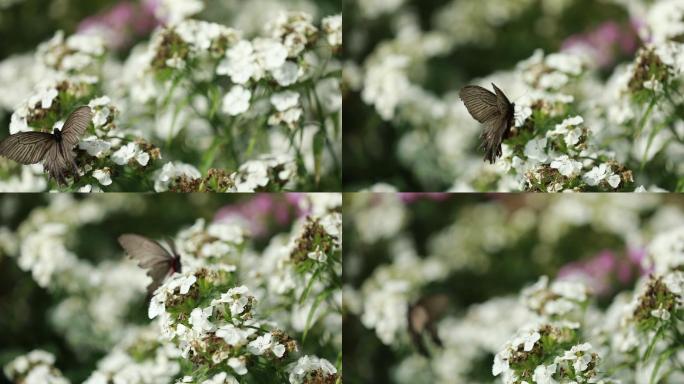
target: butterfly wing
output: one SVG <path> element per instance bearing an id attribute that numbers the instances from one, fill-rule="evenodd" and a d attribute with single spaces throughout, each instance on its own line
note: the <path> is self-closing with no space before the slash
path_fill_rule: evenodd
<path id="1" fill-rule="evenodd" d="M 481 123 L 485 123 L 493 119 L 496 119 L 500 113 L 497 97 L 495 94 L 481 87 L 468 85 L 462 88 L 459 92 L 459 96 L 464 103 L 471 116 Z"/>
<path id="2" fill-rule="evenodd" d="M 123 234 L 118 239 L 120 244 L 131 258 L 137 261 L 139 266 L 147 270 L 147 275 L 151 277 L 152 281 L 147 288 L 150 294 L 154 292 L 162 283 L 165 278 L 172 268 L 174 257 L 158 243 L 143 236 L 132 234 Z"/>
<path id="3" fill-rule="evenodd" d="M 78 144 L 80 136 L 82 136 L 89 125 L 92 118 L 92 110 L 87 106 L 80 106 L 69 115 L 61 130 L 62 140 L 67 149 L 71 150 L 74 146 Z"/>
<path id="4" fill-rule="evenodd" d="M 42 160 L 50 148 L 57 144 L 53 137 L 50 133 L 32 131 L 28 132 L 21 132 L 11 135 L 0 142 L 0 155 L 25 165 L 38 163 Z"/>
<path id="5" fill-rule="evenodd" d="M 497 103 L 497 107 L 502 115 L 509 116 L 513 114 L 513 106 L 508 99 L 504 93 L 493 83 L 491 83 L 496 93 Z"/>
<path id="6" fill-rule="evenodd" d="M 501 143 L 504 136 L 510 127 L 509 125 L 507 116 L 502 115 L 485 123 L 484 129 L 481 134 L 481 143 L 480 148 L 484 148 L 485 152 L 485 160 L 489 161 L 492 165 L 494 163 L 497 157 L 501 156 L 502 152 L 501 147 Z"/>
<path id="7" fill-rule="evenodd" d="M 60 184 L 66 184 L 65 173 L 68 169 L 73 158 L 73 153 L 71 150 L 65 151 L 63 147 L 59 143 L 55 142 L 51 144 L 44 157 L 43 162 L 44 169 L 48 172 L 49 176 L 55 179 Z"/>

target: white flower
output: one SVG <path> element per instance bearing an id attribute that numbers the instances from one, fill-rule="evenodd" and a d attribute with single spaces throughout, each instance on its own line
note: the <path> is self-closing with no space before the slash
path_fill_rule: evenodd
<path id="1" fill-rule="evenodd" d="M 80 149 L 85 150 L 90 156 L 100 157 L 107 151 L 111 148 L 112 144 L 107 141 L 98 139 L 95 135 L 87 138 L 80 141 L 78 145 Z"/>
<path id="2" fill-rule="evenodd" d="M 230 367 L 239 375 L 245 375 L 248 371 L 245 362 L 241 359 L 235 357 L 231 357 L 227 362 Z"/>
<path id="3" fill-rule="evenodd" d="M 299 93 L 287 90 L 283 92 L 273 94 L 270 99 L 273 106 L 279 111 L 285 111 L 289 109 L 297 106 L 299 101 L 300 96 Z"/>
<path id="4" fill-rule="evenodd" d="M 215 332 L 216 336 L 221 338 L 229 345 L 233 346 L 237 346 L 244 345 L 247 341 L 247 337 L 250 333 L 238 328 L 232 324 L 226 324 L 219 327 Z"/>
<path id="5" fill-rule="evenodd" d="M 28 103 L 29 106 L 32 107 L 36 104 L 40 103 L 40 108 L 45 109 L 49 109 L 52 105 L 53 100 L 57 97 L 59 93 L 55 88 L 49 87 L 50 88 L 45 88 L 40 91 L 29 98 Z"/>
<path id="6" fill-rule="evenodd" d="M 590 171 L 583 175 L 583 180 L 590 186 L 595 186 L 599 184 L 603 180 L 607 178 L 613 172 L 608 168 L 608 164 L 603 163 L 598 166 L 594 166 Z"/>
<path id="7" fill-rule="evenodd" d="M 613 188 L 617 188 L 619 185 L 621 181 L 620 175 L 612 174 L 607 179 L 608 184 Z"/>
<path id="8" fill-rule="evenodd" d="M 137 143 L 128 143 L 127 145 L 123 146 L 118 150 L 111 154 L 112 161 L 119 165 L 126 165 L 129 161 L 135 157 L 138 162 L 142 165 L 146 165 L 149 155 L 146 159 L 142 154 L 143 152 L 139 149 Z"/>
<path id="9" fill-rule="evenodd" d="M 96 107 L 100 107 L 109 105 L 111 103 L 111 99 L 107 96 L 103 96 L 98 98 L 92 99 L 89 101 L 88 106 L 92 109 L 96 109 Z"/>
<path id="10" fill-rule="evenodd" d="M 327 40 L 330 45 L 334 47 L 341 46 L 343 37 L 342 28 L 342 14 L 337 15 L 329 16 L 322 19 L 321 23 L 323 31 L 327 34 Z"/>
<path id="11" fill-rule="evenodd" d="M 9 129 L 10 134 L 14 134 L 20 132 L 29 131 L 32 129 L 28 127 L 27 120 L 28 114 L 29 112 L 27 106 L 22 106 L 14 111 L 14 112 L 11 116 L 10 124 Z"/>
<path id="12" fill-rule="evenodd" d="M 669 230 L 657 235 L 651 242 L 648 248 L 648 257 L 644 260 L 645 267 L 654 269 L 655 273 L 662 275 L 675 270 L 684 266 L 684 226 L 680 226 Z"/>
<path id="13" fill-rule="evenodd" d="M 235 116 L 245 112 L 248 110 L 250 105 L 251 91 L 239 85 L 237 85 L 232 87 L 230 91 L 224 96 L 222 104 L 222 110 L 226 113 L 232 116 Z"/>
<path id="14" fill-rule="evenodd" d="M 533 379 L 535 383 L 540 384 L 555 384 L 558 382 L 552 378 L 556 371 L 557 367 L 555 363 L 546 366 L 542 364 L 536 367 L 533 375 Z"/>
<path id="15" fill-rule="evenodd" d="M 274 39 L 266 38 L 258 38 L 253 40 L 252 44 L 255 52 L 255 60 L 260 65 L 260 69 L 267 70 L 274 70 L 284 65 L 288 55 L 288 51 L 282 43 Z"/>
<path id="16" fill-rule="evenodd" d="M 559 360 L 566 360 L 571 361 L 574 369 L 576 373 L 583 372 L 587 369 L 589 364 L 592 360 L 591 354 L 585 352 L 591 351 L 592 346 L 588 343 L 583 344 L 575 345 L 569 351 L 565 351 L 564 355 L 559 358 Z"/>
<path id="17" fill-rule="evenodd" d="M 271 347 L 273 343 L 272 337 L 272 333 L 267 333 L 258 337 L 254 340 L 249 343 L 247 347 L 250 352 L 255 355 L 261 355 L 268 351 Z"/>
<path id="18" fill-rule="evenodd" d="M 299 358 L 297 362 L 291 365 L 289 379 L 290 384 L 303 384 L 311 372 L 319 371 L 324 378 L 330 375 L 333 375 L 337 373 L 335 366 L 325 359 L 314 356 L 306 355 L 300 358 Z"/>
<path id="19" fill-rule="evenodd" d="M 201 174 L 194 166 L 177 162 L 170 162 L 165 164 L 161 170 L 156 174 L 155 181 L 155 191 L 160 192 L 166 191 L 173 180 L 179 177 L 184 176 L 188 177 L 192 179 L 197 179 L 202 177 Z"/>
<path id="20" fill-rule="evenodd" d="M 370 105 L 374 105 L 377 111 L 384 120 L 389 120 L 393 118 L 396 108 L 404 99 L 409 94 L 410 84 L 405 72 L 409 62 L 408 57 L 397 55 L 387 55 L 378 62 L 371 63 L 367 69 L 362 96 L 363 101 Z"/>
<path id="21" fill-rule="evenodd" d="M 579 141 L 582 135 L 582 130 L 577 127 L 584 123 L 584 119 L 580 116 L 576 116 L 564 119 L 561 123 L 555 126 L 554 130 L 547 132 L 547 137 L 555 135 L 564 135 L 564 141 L 568 147 L 572 147 L 576 145 Z"/>
<path id="22" fill-rule="evenodd" d="M 78 188 L 77 192 L 82 193 L 89 193 L 93 192 L 93 186 L 90 184 L 86 184 L 79 188 Z"/>
<path id="23" fill-rule="evenodd" d="M 204 9 L 204 3 L 200 0 L 161 0 L 159 4 L 155 9 L 155 14 L 159 19 L 164 20 L 169 24 L 176 24 L 185 19 L 200 12 Z"/>
<path id="24" fill-rule="evenodd" d="M 141 166 L 145 166 L 148 164 L 150 157 L 148 153 L 143 151 L 140 151 L 136 156 L 136 160 Z"/>
<path id="25" fill-rule="evenodd" d="M 110 172 L 109 168 L 105 168 L 103 169 L 96 169 L 92 174 L 94 178 L 98 180 L 98 181 L 101 185 L 106 186 L 111 185 L 112 181 L 110 177 Z"/>
<path id="26" fill-rule="evenodd" d="M 214 330 L 215 326 L 209 319 L 213 312 L 213 308 L 214 307 L 210 306 L 205 308 L 194 308 L 190 314 L 189 323 L 193 325 L 192 329 L 199 334 L 204 334 L 205 332 Z"/>
<path id="27" fill-rule="evenodd" d="M 88 54 L 94 56 L 98 56 L 104 53 L 105 49 L 103 40 L 101 37 L 94 34 L 76 34 L 68 37 L 66 41 L 67 47 L 73 50 Z"/>
<path id="28" fill-rule="evenodd" d="M 317 250 L 313 252 L 308 252 L 307 257 L 313 260 L 315 260 L 319 262 L 325 262 L 327 259 L 327 255 L 323 252 L 319 250 Z"/>
<path id="29" fill-rule="evenodd" d="M 547 144 L 547 138 L 541 138 L 539 139 L 533 139 L 527 142 L 524 149 L 524 153 L 528 158 L 539 162 L 543 162 L 547 161 L 548 157 L 545 149 Z"/>
<path id="30" fill-rule="evenodd" d="M 257 70 L 257 65 L 254 56 L 254 50 L 252 45 L 249 41 L 241 40 L 226 51 L 226 58 L 221 61 L 217 68 L 217 74 L 222 75 L 228 75 L 234 83 L 240 84 L 244 84 L 254 75 Z"/>
<path id="31" fill-rule="evenodd" d="M 574 160 L 570 158 L 566 155 L 561 155 L 550 163 L 550 168 L 558 169 L 561 175 L 568 177 L 572 177 L 580 172 L 582 168 L 582 163 L 578 161 Z"/>
<path id="32" fill-rule="evenodd" d="M 575 55 L 568 53 L 553 53 L 546 56 L 545 62 L 548 66 L 559 71 L 572 75 L 579 75 L 582 70 L 582 59 Z"/>
<path id="33" fill-rule="evenodd" d="M 286 61 L 279 67 L 271 71 L 273 77 L 278 83 L 280 85 L 284 87 L 294 84 L 297 80 L 299 75 L 299 68 L 297 64 L 290 61 Z"/>

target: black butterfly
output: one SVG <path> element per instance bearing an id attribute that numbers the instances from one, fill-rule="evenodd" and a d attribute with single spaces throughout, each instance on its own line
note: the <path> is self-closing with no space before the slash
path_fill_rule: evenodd
<path id="1" fill-rule="evenodd" d="M 485 149 L 485 159 L 492 163 L 501 155 L 501 143 L 503 139 L 508 137 L 511 128 L 514 124 L 514 110 L 515 104 L 510 102 L 505 95 L 496 85 L 492 83 L 496 95 L 482 87 L 469 85 L 464 87 L 460 90 L 459 95 L 471 116 L 479 122 L 485 125 L 484 130 L 480 136 L 482 143 L 480 147 Z"/>
<path id="2" fill-rule="evenodd" d="M 0 144 L 0 155 L 25 165 L 42 162 L 44 167 L 48 172 L 48 178 L 52 177 L 60 184 L 66 184 L 65 173 L 71 168 L 73 175 L 78 178 L 78 170 L 73 149 L 79 142 L 79 137 L 84 133 L 92 118 L 92 112 L 88 106 L 80 106 L 68 116 L 61 130 L 55 128 L 52 133 L 33 131 L 16 133 L 4 139 Z"/>
<path id="3" fill-rule="evenodd" d="M 435 294 L 420 298 L 416 303 L 409 305 L 408 312 L 408 323 L 410 336 L 414 344 L 422 355 L 429 357 L 429 353 L 422 334 L 427 333 L 435 344 L 441 347 L 442 343 L 437 332 L 436 323 L 448 309 L 449 300 L 447 296 L 443 294 Z"/>
<path id="4" fill-rule="evenodd" d="M 129 256 L 129 257 L 138 261 L 138 266 L 147 270 L 147 275 L 151 277 L 152 281 L 147 288 L 149 294 L 152 295 L 157 288 L 161 285 L 166 277 L 175 272 L 181 272 L 180 256 L 178 253 L 172 240 L 166 240 L 171 252 L 168 251 L 157 242 L 140 235 L 132 234 L 124 234 L 118 237 L 119 242 Z"/>

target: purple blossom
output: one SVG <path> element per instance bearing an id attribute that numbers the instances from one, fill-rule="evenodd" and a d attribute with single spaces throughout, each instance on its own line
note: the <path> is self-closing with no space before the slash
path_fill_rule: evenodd
<path id="1" fill-rule="evenodd" d="M 399 198 L 400 196 L 401 201 L 407 204 L 410 204 L 417 201 L 422 199 L 426 199 L 436 201 L 443 201 L 449 199 L 449 193 L 429 192 L 414 192 L 410 193 L 406 192 L 404 193 L 399 193 Z"/>
<path id="2" fill-rule="evenodd" d="M 82 20 L 77 29 L 80 32 L 94 33 L 102 36 L 110 48 L 116 50 L 121 50 L 131 45 L 135 39 L 143 37 L 150 33 L 159 23 L 153 14 L 158 2 L 157 0 L 148 0 L 139 4 L 126 1 L 119 2 L 112 7 L 105 11 Z"/>
<path id="3" fill-rule="evenodd" d="M 283 197 L 266 193 L 262 193 L 230 205 L 225 206 L 218 211 L 215 216 L 214 221 L 228 221 L 236 218 L 247 222 L 253 236 L 258 237 L 262 237 L 268 235 L 271 225 L 285 226 L 290 224 L 294 218 L 300 217 L 304 214 L 299 207 L 299 202 L 302 196 L 298 194 L 287 194 Z"/>
<path id="4" fill-rule="evenodd" d="M 593 257 L 588 259 L 569 263 L 560 268 L 557 276 L 562 279 L 578 279 L 584 281 L 597 295 L 602 296 L 609 295 L 614 289 L 614 284 L 627 285 L 631 284 L 637 277 L 649 273 L 641 267 L 641 261 L 645 255 L 645 249 L 637 248 L 639 249 L 629 249 L 625 256 L 618 256 L 613 250 L 603 250 Z"/>
<path id="5" fill-rule="evenodd" d="M 562 44 L 562 51 L 579 51 L 589 54 L 598 67 L 603 68 L 609 67 L 615 63 L 620 56 L 626 56 L 634 53 L 638 44 L 638 38 L 637 33 L 638 21 L 634 20 L 630 24 L 623 26 L 613 21 L 604 22 L 594 29 L 588 32 L 573 35 L 567 38 Z"/>

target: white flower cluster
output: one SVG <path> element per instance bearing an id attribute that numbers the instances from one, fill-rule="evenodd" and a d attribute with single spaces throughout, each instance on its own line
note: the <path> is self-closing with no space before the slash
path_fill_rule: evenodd
<path id="1" fill-rule="evenodd" d="M 290 367 L 289 384 L 306 384 L 316 380 L 324 382 L 330 377 L 334 377 L 337 372 L 337 370 L 330 362 L 325 359 L 307 355 L 302 357 Z"/>
<path id="2" fill-rule="evenodd" d="M 187 177 L 191 179 L 197 179 L 201 178 L 201 173 L 193 165 L 177 162 L 167 162 L 162 168 L 155 177 L 154 188 L 156 192 L 163 192 L 168 190 L 170 184 L 176 179 L 180 177 Z"/>
<path id="3" fill-rule="evenodd" d="M 589 296 L 588 288 L 583 284 L 579 282 L 556 280 L 549 285 L 548 276 L 542 276 L 536 283 L 522 290 L 521 295 L 523 301 L 528 308 L 543 317 L 549 319 L 571 319 L 579 317 L 582 313 L 582 310 L 587 304 Z"/>
<path id="4" fill-rule="evenodd" d="M 46 67 L 51 68 L 57 71 L 69 73 L 80 72 L 95 64 L 97 60 L 103 56 L 105 52 L 105 44 L 101 37 L 96 35 L 82 34 L 78 34 L 72 35 L 65 39 L 63 31 L 58 31 L 50 40 L 37 46 L 36 58 L 42 62 Z"/>
<path id="5" fill-rule="evenodd" d="M 180 354 L 177 348 L 171 343 L 160 343 L 157 323 L 153 323 L 148 326 L 141 328 L 132 327 L 128 329 L 122 340 L 103 358 L 98 362 L 98 368 L 83 383 L 88 384 L 125 383 L 132 384 L 167 384 L 180 373 L 180 365 L 178 359 Z"/>
<path id="6" fill-rule="evenodd" d="M 542 346 L 542 337 L 552 339 L 543 343 L 548 348 L 548 343 L 566 343 L 564 334 L 571 330 L 543 325 L 535 327 L 529 327 L 522 330 L 505 345 L 504 349 L 495 356 L 492 372 L 495 376 L 501 375 L 504 383 L 509 384 L 524 382 L 533 382 L 538 384 L 600 382 L 597 367 L 599 363 L 599 357 L 597 353 L 593 352 L 591 344 L 587 343 L 573 345 L 569 350 L 559 351 L 552 361 L 547 364 L 542 363 L 536 366 L 533 372 L 520 368 L 524 366 L 527 359 L 534 359 L 536 354 L 545 353 L 548 357 L 549 351 L 544 350 Z"/>
<path id="7" fill-rule="evenodd" d="M 29 353 L 18 357 L 7 364 L 4 368 L 4 372 L 8 379 L 18 383 L 31 384 L 70 384 L 70 381 L 62 376 L 61 372 L 53 366 L 55 362 L 55 357 L 51 353 L 41 350 L 34 350 Z"/>
<path id="8" fill-rule="evenodd" d="M 646 266 L 653 269 L 656 274 L 663 274 L 669 271 L 679 270 L 684 264 L 684 227 L 680 227 L 672 229 L 655 237 L 649 246 L 648 251 L 649 254 L 647 260 L 645 258 Z"/>
<path id="9" fill-rule="evenodd" d="M 236 222 L 218 222 L 206 223 L 204 219 L 198 219 L 193 225 L 179 232 L 176 238 L 178 250 L 184 258 L 184 264 L 186 261 L 194 266 L 203 266 L 219 260 L 229 263 L 234 264 L 238 262 L 240 256 L 238 250 L 245 241 L 248 234 L 244 228 L 244 223 Z"/>
<path id="10" fill-rule="evenodd" d="M 79 226 L 98 222 L 111 211 L 134 209 L 138 207 L 136 198 L 122 196 L 78 201 L 67 195 L 54 195 L 47 207 L 34 209 L 12 236 L 18 245 L 8 256 L 15 257 L 20 268 L 30 271 L 37 284 L 54 292 L 62 292 L 61 299 L 51 313 L 50 320 L 56 329 L 62 331 L 69 344 L 85 353 L 94 350 L 106 350 L 118 337 L 127 322 L 125 315 L 127 308 L 136 301 L 144 290 L 147 278 L 144 272 L 128 261 L 114 263 L 106 262 L 94 265 L 77 257 L 68 247 L 68 241 Z M 82 324 L 78 327 L 73 327 L 74 323 Z"/>
<path id="11" fill-rule="evenodd" d="M 296 181 L 297 171 L 296 162 L 288 155 L 283 154 L 281 155 L 263 155 L 258 159 L 248 161 L 241 165 L 237 173 L 232 175 L 235 184 L 236 192 L 255 192 L 257 189 L 264 188 L 272 184 L 282 187 L 286 187 Z"/>
<path id="12" fill-rule="evenodd" d="M 210 362 L 214 365 L 225 363 L 235 375 L 241 376 L 248 373 L 246 363 L 249 355 L 256 356 L 266 355 L 281 359 L 286 351 L 286 340 L 280 339 L 271 332 L 260 331 L 263 324 L 254 319 L 253 309 L 256 302 L 246 286 L 238 286 L 229 289 L 218 297 L 211 300 L 208 306 L 197 307 L 180 317 L 167 311 L 166 303 L 186 300 L 191 289 L 197 294 L 199 288 L 194 284 L 200 279 L 205 279 L 216 275 L 218 270 L 202 269 L 193 272 L 187 272 L 173 276 L 157 289 L 149 306 L 149 317 L 153 319 L 159 316 L 162 336 L 178 345 L 182 358 L 191 359 L 211 353 Z M 224 271 L 230 273 L 231 269 L 224 269 Z"/>

